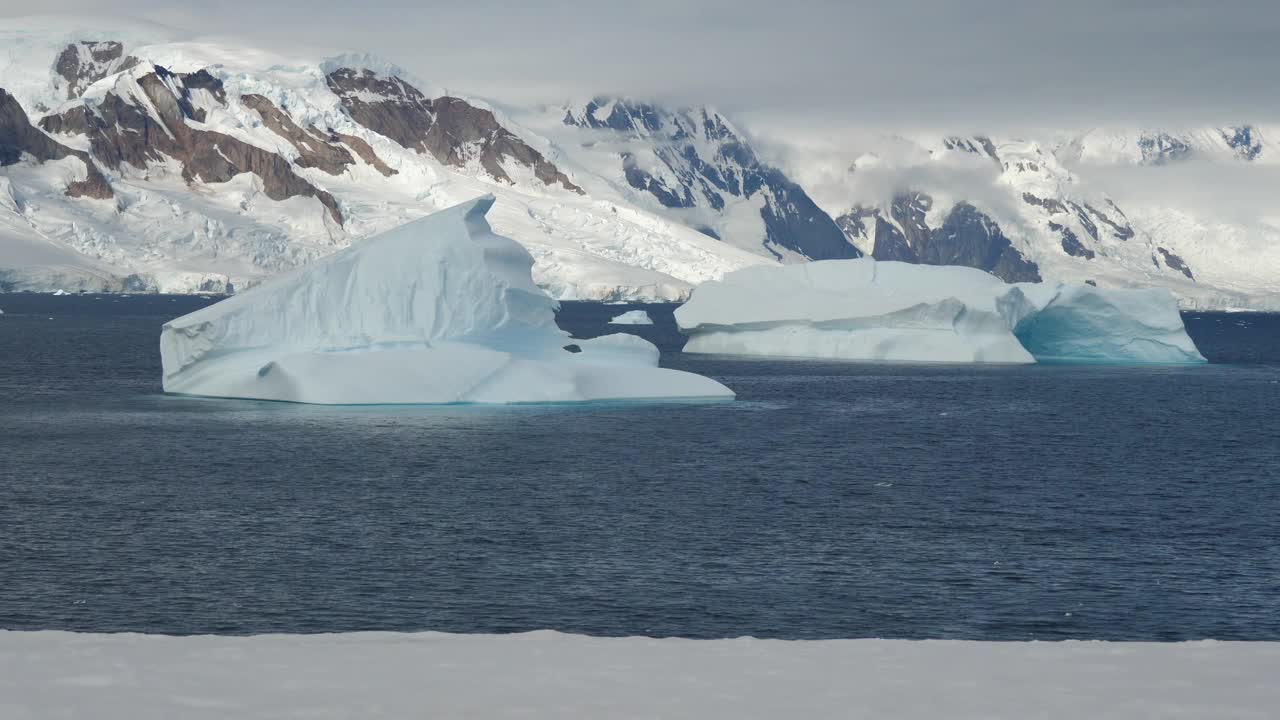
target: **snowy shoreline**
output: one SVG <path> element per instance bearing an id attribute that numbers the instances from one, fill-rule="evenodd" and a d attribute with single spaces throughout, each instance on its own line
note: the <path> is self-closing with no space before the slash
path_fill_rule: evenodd
<path id="1" fill-rule="evenodd" d="M 91 708 L 95 718 L 193 718 L 626 717 L 768 718 L 795 717 L 948 718 L 1269 718 L 1280 705 L 1280 643 L 1199 641 L 1179 643 L 850 640 L 789 641 L 749 639 L 706 640 L 586 637 L 546 631 L 509 635 L 371 632 L 315 635 L 189 636 L 0 631 L 0 717 L 17 718 L 80 717 Z"/>

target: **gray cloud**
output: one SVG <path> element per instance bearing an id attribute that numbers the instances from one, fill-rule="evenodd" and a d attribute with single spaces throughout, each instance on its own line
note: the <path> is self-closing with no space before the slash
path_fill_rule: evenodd
<path id="1" fill-rule="evenodd" d="M 788 128 L 818 133 L 849 127 L 937 128 L 962 132 L 1125 123 L 1168 125 L 1259 121 L 1280 115 L 1280 95 L 1270 90 L 1280 71 L 1280 4 L 1270 0 L 1228 0 L 1212 3 L 1189 0 L 1053 0 L 901 0 L 897 2 L 714 0 L 546 0 L 522 3 L 481 0 L 462 2 L 263 0 L 117 0 L 111 10 L 209 34 L 287 50 L 372 50 L 439 84 L 512 102 L 551 101 L 606 92 L 716 105 L 762 129 Z M 101 11 L 98 1 L 45 4 L 47 11 Z M 30 3 L 0 0 L 0 16 L 30 13 Z"/>

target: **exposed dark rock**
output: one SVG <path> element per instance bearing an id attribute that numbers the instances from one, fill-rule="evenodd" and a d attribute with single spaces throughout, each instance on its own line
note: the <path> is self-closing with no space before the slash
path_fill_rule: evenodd
<path id="1" fill-rule="evenodd" d="M 921 262 L 919 256 L 908 243 L 904 234 L 896 227 L 881 216 L 876 216 L 873 256 L 877 260 L 897 261 L 915 263 Z"/>
<path id="2" fill-rule="evenodd" d="M 1092 237 L 1096 243 L 1099 239 L 1098 230 L 1096 225 L 1090 218 L 1085 209 L 1075 202 L 1069 202 L 1069 204 L 1080 223 L 1087 233 Z"/>
<path id="3" fill-rule="evenodd" d="M 1044 208 L 1052 214 L 1065 213 L 1067 212 L 1066 206 L 1060 201 L 1050 198 L 1040 198 L 1028 192 L 1024 192 L 1022 198 L 1027 204 Z"/>
<path id="4" fill-rule="evenodd" d="M 959 150 L 979 155 L 985 155 L 995 162 L 999 167 L 1003 168 L 1003 164 L 999 158 L 993 141 L 989 137 L 977 136 L 971 139 L 959 137 L 948 137 L 943 140 L 944 147 L 948 149 Z"/>
<path id="5" fill-rule="evenodd" d="M 95 42 L 84 41 L 70 44 L 55 59 L 54 72 L 67 82 L 67 99 L 79 98 L 86 87 L 109 75 L 129 69 L 137 64 L 136 58 L 125 56 L 123 43 L 113 41 Z"/>
<path id="6" fill-rule="evenodd" d="M 878 220 L 877 212 L 873 209 L 867 208 L 855 208 L 835 219 L 838 226 L 850 242 L 856 243 L 856 239 L 874 240 L 876 236 L 875 229 L 875 224 Z M 872 227 L 867 227 L 869 222 Z"/>
<path id="7" fill-rule="evenodd" d="M 1193 273 L 1187 264 L 1177 255 L 1162 247 L 1157 247 L 1158 252 L 1164 257 L 1165 265 L 1184 274 L 1189 279 L 1194 280 Z"/>
<path id="8" fill-rule="evenodd" d="M 12 165 L 20 161 L 23 154 L 28 154 L 40 162 L 59 160 L 68 157 L 78 158 L 86 167 L 86 179 L 69 183 L 65 191 L 68 196 L 108 199 L 114 196 L 110 183 L 88 154 L 62 145 L 32 125 L 26 113 L 16 99 L 0 88 L 0 166 Z"/>
<path id="9" fill-rule="evenodd" d="M 107 94 L 94 113 L 80 105 L 61 115 L 45 117 L 41 126 L 51 132 L 78 132 L 88 136 L 94 157 L 110 168 L 119 169 L 125 164 L 140 168 L 169 157 L 181 162 L 184 180 L 219 183 L 228 181 L 240 173 L 252 172 L 261 178 L 265 195 L 277 201 L 299 196 L 317 198 L 339 225 L 343 219 L 335 199 L 294 172 L 288 161 L 281 156 L 220 133 L 193 128 L 185 121 L 192 118 L 191 91 L 208 90 L 218 99 L 221 88 L 206 72 L 180 76 L 158 67 L 138 80 L 139 85 L 159 115 L 159 122 L 148 112 L 112 93 Z M 187 79 L 193 79 L 195 89 L 184 86 Z"/>
<path id="10" fill-rule="evenodd" d="M 1138 145 L 1142 153 L 1144 163 L 1159 165 L 1185 158 L 1190 154 L 1191 148 L 1182 140 L 1166 133 L 1160 133 L 1153 135 L 1144 135 L 1139 138 Z"/>
<path id="11" fill-rule="evenodd" d="M 983 136 L 979 136 L 974 139 L 981 145 L 983 149 L 998 165 L 1002 165 L 994 143 L 990 138 Z"/>
<path id="12" fill-rule="evenodd" d="M 317 168 L 331 175 L 341 175 L 355 160 L 351 153 L 343 145 L 333 144 L 313 133 L 303 130 L 286 114 L 276 107 L 265 96 L 253 94 L 241 96 L 242 103 L 259 113 L 265 125 L 278 135 L 289 141 L 299 151 L 296 163 L 299 167 Z"/>
<path id="13" fill-rule="evenodd" d="M 995 221 L 972 205 L 962 202 L 953 207 L 942 226 L 933 232 L 926 250 L 920 256 L 927 264 L 948 265 L 962 265 L 986 270 L 1009 282 L 1040 281 L 1040 276 L 1037 267 L 1021 255 L 1004 235 Z"/>
<path id="14" fill-rule="evenodd" d="M 1110 227 L 1117 238 L 1121 240 L 1127 240 L 1133 238 L 1135 233 L 1124 215 L 1114 203 L 1108 200 L 1108 203 L 1120 219 L 1118 223 L 1105 213 L 1087 203 L 1084 206 L 1086 210 L 1104 224 Z"/>
<path id="15" fill-rule="evenodd" d="M 83 180 L 69 182 L 65 190 L 65 194 L 70 197 L 84 197 L 96 199 L 110 199 L 114 197 L 114 193 L 108 180 L 87 156 L 79 156 L 89 169 L 87 177 Z"/>
<path id="16" fill-rule="evenodd" d="M 1091 279 L 1086 279 L 1088 280 L 1084 280 L 1085 284 L 1095 287 L 1097 287 L 1097 283 L 1096 281 Z"/>
<path id="17" fill-rule="evenodd" d="M 686 208 L 693 207 L 694 201 L 687 186 L 681 185 L 677 188 L 671 188 L 665 182 L 642 169 L 638 165 L 633 154 L 629 152 L 622 152 L 622 159 L 625 179 L 631 187 L 650 193 L 665 207 L 672 208 Z"/>
<path id="18" fill-rule="evenodd" d="M 812 260 L 859 258 L 863 254 L 848 241 L 833 220 L 812 201 L 799 185 L 792 182 L 775 168 L 761 166 L 757 171 L 761 177 L 761 186 L 766 189 L 768 200 L 760 211 L 765 223 L 768 242 L 794 251 Z"/>
<path id="19" fill-rule="evenodd" d="M 1084 245 L 1070 228 L 1055 222 L 1049 222 L 1049 228 L 1053 231 L 1058 232 L 1061 236 L 1061 245 L 1064 251 L 1073 256 L 1080 257 L 1091 260 L 1095 258 L 1095 253 Z"/>
<path id="20" fill-rule="evenodd" d="M 1003 233 L 995 221 L 966 201 L 956 204 L 939 227 L 931 229 L 927 222 L 927 214 L 932 208 L 933 200 L 928 194 L 913 192 L 896 196 L 890 208 L 891 221 L 876 213 L 873 257 L 879 260 L 892 260 L 933 265 L 957 265 L 977 268 L 991 273 L 1009 282 L 1035 282 L 1041 279 L 1037 266 L 1022 256 Z M 863 209 L 842 215 L 838 221 L 842 227 L 865 230 L 865 222 L 873 212 Z"/>
<path id="21" fill-rule="evenodd" d="M 360 137 L 334 132 L 334 136 L 350 148 L 366 163 L 372 166 L 385 176 L 391 176 L 399 173 L 380 159 L 370 144 Z"/>
<path id="22" fill-rule="evenodd" d="M 587 103 L 581 117 L 576 117 L 570 112 L 566 112 L 565 124 L 596 129 L 608 129 L 618 131 L 646 134 L 658 132 L 663 128 L 662 115 L 658 108 L 652 104 L 635 102 L 624 99 L 610 100 L 606 98 L 595 98 Z M 602 120 L 596 117 L 596 113 L 603 107 L 611 104 L 610 113 Z"/>
<path id="23" fill-rule="evenodd" d="M 509 161 L 532 169 L 536 178 L 548 185 L 558 184 L 566 189 L 582 194 L 582 190 L 540 153 L 501 125 L 490 111 L 453 97 L 427 98 L 418 90 L 398 77 L 382 77 L 370 71 L 341 68 L 329 74 L 326 79 L 329 87 L 339 98 L 353 120 L 407 148 L 431 155 L 446 165 L 464 167 L 475 161 L 493 178 L 509 183 L 513 182 L 502 163 Z"/>
<path id="24" fill-rule="evenodd" d="M 860 257 L 861 252 L 847 240 L 840 227 L 802 189 L 779 170 L 760 161 L 749 145 L 720 114 L 704 109 L 667 110 L 651 104 L 619 99 L 595 98 L 578 111 L 567 110 L 563 122 L 570 126 L 615 132 L 648 142 L 661 172 L 646 170 L 633 152 L 620 152 L 624 177 L 631 187 L 650 194 L 665 208 L 707 206 L 716 211 L 724 210 L 731 198 L 763 197 L 761 216 L 765 229 L 765 248 L 781 259 L 783 248 L 812 260 Z M 715 148 L 713 153 L 703 154 L 708 145 Z"/>
<path id="25" fill-rule="evenodd" d="M 169 86 L 170 90 L 176 92 L 176 99 L 183 116 L 203 123 L 208 115 L 204 109 L 195 107 L 192 101 L 193 92 L 200 90 L 207 91 L 219 104 L 226 105 L 226 97 L 222 82 L 203 69 L 187 74 L 175 74 L 160 66 L 155 66 L 155 76 Z M 141 80 L 150 81 L 150 75 Z"/>
<path id="26" fill-rule="evenodd" d="M 1222 136 L 1238 157 L 1247 161 L 1253 161 L 1259 156 L 1262 150 L 1262 146 L 1252 127 L 1247 125 L 1238 127 L 1225 128 L 1220 131 Z"/>

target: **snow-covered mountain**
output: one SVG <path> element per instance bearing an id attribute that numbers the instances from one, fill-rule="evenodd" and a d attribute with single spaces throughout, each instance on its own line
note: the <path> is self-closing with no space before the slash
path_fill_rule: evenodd
<path id="1" fill-rule="evenodd" d="M 775 262 L 762 228 L 756 248 L 746 250 L 651 211 L 612 189 L 610 178 L 600 177 L 572 156 L 490 103 L 435 88 L 388 64 L 368 57 L 344 56 L 314 61 L 289 59 L 243 48 L 176 42 L 134 45 L 101 32 L 49 30 L 0 34 L 9 56 L 0 59 L 0 288 L 192 291 L 226 291 L 322 256 L 363 237 L 487 192 L 499 197 L 489 219 L 498 231 L 522 242 L 536 258 L 535 278 L 557 298 L 680 299 L 698 283 L 748 265 Z"/>
<path id="2" fill-rule="evenodd" d="M 870 184 L 885 192 L 878 197 L 831 202 L 827 208 L 850 240 L 876 259 L 979 267 L 1010 281 L 1066 279 L 1106 286 L 1147 285 L 1170 287 L 1185 308 L 1280 308 L 1280 224 L 1272 207 L 1258 207 L 1254 222 L 1187 207 L 1169 181 L 1177 163 L 1207 163 L 1187 168 L 1211 176 L 1215 167 L 1264 162 L 1278 155 L 1256 126 L 1247 132 L 1253 150 L 1241 153 L 1227 142 L 1237 137 L 1234 129 L 1171 133 L 1104 134 L 1095 130 L 1042 142 L 990 137 L 892 137 L 856 158 L 845 179 L 853 194 L 864 194 Z M 1128 167 L 1126 178 L 1158 188 L 1137 201 L 1113 197 L 1108 184 L 1089 181 L 1120 167 Z"/>
<path id="3" fill-rule="evenodd" d="M 1148 129 L 1139 130 L 1098 128 L 1059 138 L 1055 152 L 1061 159 L 1092 163 L 1157 165 L 1197 158 L 1225 161 L 1236 160 L 1261 164 L 1280 164 L 1280 126 L 1246 125 L 1186 130 Z"/>
<path id="4" fill-rule="evenodd" d="M 1172 288 L 1186 307 L 1280 308 L 1280 214 L 1266 202 L 1229 214 L 1158 192 L 1165 180 L 1196 162 L 1219 167 L 1280 168 L 1280 127 L 1252 125 L 1190 131 L 1099 130 L 1044 134 L 1038 139 L 986 137 L 889 137 L 852 155 L 842 192 L 816 186 L 805 163 L 763 152 L 746 132 L 711 107 L 671 107 L 619 97 L 517 108 L 447 90 L 373 57 L 292 58 L 253 48 L 186 42 L 163 28 L 40 20 L 0 31 L 0 289 L 39 289 L 222 292 L 307 262 L 379 231 L 488 192 L 498 197 L 489 217 L 496 230 L 524 244 L 535 257 L 535 280 L 559 299 L 682 299 L 697 284 L 743 266 L 859 256 L 978 267 L 1010 280 L 1073 279 L 1114 286 L 1160 285 Z M 1116 170 L 1149 173 L 1127 186 L 1156 188 L 1139 199 L 1120 195 L 1098 178 Z"/>

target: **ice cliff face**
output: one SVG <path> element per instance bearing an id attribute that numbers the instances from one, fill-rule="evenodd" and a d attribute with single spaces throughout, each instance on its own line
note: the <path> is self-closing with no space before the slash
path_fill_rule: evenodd
<path id="1" fill-rule="evenodd" d="M 1041 283 L 1007 284 L 990 274 L 966 267 L 935 267 L 867 259 L 771 268 L 753 268 L 729 274 L 724 280 L 705 284 L 675 314 L 681 331 L 690 336 L 684 352 L 741 355 L 911 362 L 1004 363 L 1058 362 L 1197 363 L 1205 362 L 1186 333 L 1173 296 L 1163 289 L 1106 290 L 1083 284 Z"/>
<path id="2" fill-rule="evenodd" d="M 160 340 L 164 390 L 171 393 L 329 404 L 566 402 L 615 399 L 732 398 L 732 392 L 715 381 L 692 374 L 658 368 L 658 349 L 631 334 L 573 341 L 555 325 L 554 302 L 531 281 L 532 257 L 520 244 L 492 232 L 484 217 L 496 200 L 488 195 L 367 239 L 237 295 L 165 324 Z"/>

